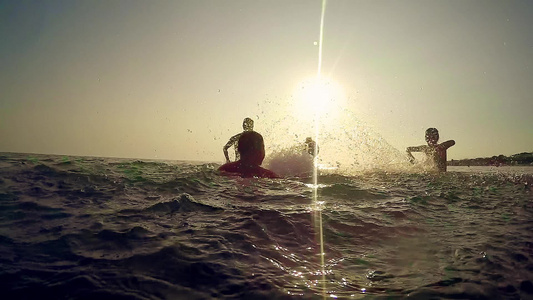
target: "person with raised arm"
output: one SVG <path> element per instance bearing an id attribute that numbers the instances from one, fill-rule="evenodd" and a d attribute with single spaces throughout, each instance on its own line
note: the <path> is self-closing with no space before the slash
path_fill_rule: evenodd
<path id="1" fill-rule="evenodd" d="M 409 159 L 411 163 L 414 163 L 415 159 L 411 153 L 412 152 L 424 152 L 437 171 L 442 172 L 446 172 L 447 168 L 447 149 L 455 145 L 455 140 L 449 140 L 440 144 L 438 143 L 439 137 L 439 131 L 435 128 L 428 128 L 425 133 L 425 138 L 427 145 L 416 146 L 412 147 L 407 147 L 407 154 Z"/>
<path id="2" fill-rule="evenodd" d="M 244 132 L 253 131 L 254 121 L 250 118 L 246 117 L 243 121 L 243 132 L 239 133 L 231 137 L 224 147 L 223 148 L 223 152 L 226 159 L 226 163 L 230 162 L 228 151 L 228 147 L 229 148 L 233 146 L 235 150 L 235 161 L 239 160 L 239 152 L 237 151 L 238 145 L 238 141 L 240 137 Z"/>

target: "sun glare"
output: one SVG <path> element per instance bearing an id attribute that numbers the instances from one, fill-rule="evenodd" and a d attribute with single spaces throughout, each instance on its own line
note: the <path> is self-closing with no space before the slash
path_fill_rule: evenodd
<path id="1" fill-rule="evenodd" d="M 344 101 L 344 94 L 340 85 L 333 81 L 323 78 L 316 77 L 302 81 L 298 84 L 294 93 L 294 111 L 295 115 L 301 118 L 308 119 L 320 118 L 325 116 L 338 114 L 339 108 Z"/>

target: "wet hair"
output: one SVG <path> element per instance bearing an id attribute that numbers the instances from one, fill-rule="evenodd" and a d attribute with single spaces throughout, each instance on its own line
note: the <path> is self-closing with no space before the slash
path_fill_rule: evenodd
<path id="1" fill-rule="evenodd" d="M 439 137 L 439 133 L 437 129 L 435 128 L 428 128 L 425 133 L 426 142 L 427 141 L 431 139 L 435 139 L 435 142 L 438 141 Z"/>
<path id="2" fill-rule="evenodd" d="M 254 122 L 252 119 L 247 117 L 243 121 L 243 125 L 242 125 L 244 130 L 253 130 Z"/>
<path id="3" fill-rule="evenodd" d="M 238 150 L 241 155 L 242 156 L 247 154 L 251 154 L 255 152 L 264 152 L 264 142 L 263 137 L 259 133 L 252 131 L 248 131 L 242 133 L 239 139 L 238 144 Z"/>

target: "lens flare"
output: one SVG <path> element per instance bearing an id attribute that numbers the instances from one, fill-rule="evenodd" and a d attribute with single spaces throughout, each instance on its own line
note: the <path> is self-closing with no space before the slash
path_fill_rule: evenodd
<path id="1" fill-rule="evenodd" d="M 326 294 L 326 284 L 324 270 L 325 255 L 324 248 L 323 232 L 322 215 L 321 209 L 318 213 L 319 215 L 318 226 L 319 224 L 319 232 L 320 248 L 321 258 L 322 280 L 322 295 L 325 300 Z M 322 47 L 323 43 L 324 23 L 324 19 L 326 7 L 326 0 L 322 0 L 322 4 L 320 24 L 319 50 L 318 57 L 317 79 L 320 83 L 321 78 L 322 60 Z M 317 189 L 318 185 L 318 179 L 317 158 L 316 158 L 318 147 L 315 147 L 314 159 L 313 178 L 314 187 L 313 192 L 313 200 L 316 205 L 318 198 L 318 193 Z M 318 145 L 319 141 L 318 139 L 319 131 L 318 127 L 319 121 L 319 114 L 315 109 L 314 118 L 315 137 L 315 141 Z"/>

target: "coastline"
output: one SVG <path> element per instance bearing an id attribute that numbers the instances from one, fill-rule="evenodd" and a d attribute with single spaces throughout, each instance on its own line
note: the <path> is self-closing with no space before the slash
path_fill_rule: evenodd
<path id="1" fill-rule="evenodd" d="M 453 160 L 448 161 L 448 166 L 506 166 L 533 166 L 533 152 L 524 152 L 509 156 L 501 155 L 489 157 L 478 158 L 468 159 Z"/>

